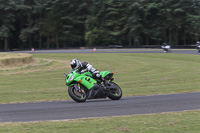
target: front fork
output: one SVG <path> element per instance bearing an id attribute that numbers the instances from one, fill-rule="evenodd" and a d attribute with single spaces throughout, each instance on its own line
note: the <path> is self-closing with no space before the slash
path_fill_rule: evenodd
<path id="1" fill-rule="evenodd" d="M 80 83 L 76 83 L 78 84 L 74 84 L 75 90 L 80 93 L 82 92 L 80 87 Z"/>

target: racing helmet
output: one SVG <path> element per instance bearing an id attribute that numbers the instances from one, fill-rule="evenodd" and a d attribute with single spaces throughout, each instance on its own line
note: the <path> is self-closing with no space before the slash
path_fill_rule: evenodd
<path id="1" fill-rule="evenodd" d="M 77 59 L 72 59 L 70 63 L 72 69 L 76 69 L 80 67 L 81 66 L 81 62 Z"/>
<path id="2" fill-rule="evenodd" d="M 165 46 L 168 44 L 165 42 L 162 44 Z"/>

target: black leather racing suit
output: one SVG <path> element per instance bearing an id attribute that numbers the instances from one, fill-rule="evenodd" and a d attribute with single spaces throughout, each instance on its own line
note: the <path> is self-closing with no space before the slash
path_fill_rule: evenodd
<path id="1" fill-rule="evenodd" d="M 88 71 L 92 73 L 93 78 L 101 79 L 102 81 L 102 78 L 98 70 L 97 72 L 97 69 L 93 68 L 92 65 L 91 65 L 87 62 L 81 62 L 81 65 L 79 69 L 81 72 L 87 72 Z"/>

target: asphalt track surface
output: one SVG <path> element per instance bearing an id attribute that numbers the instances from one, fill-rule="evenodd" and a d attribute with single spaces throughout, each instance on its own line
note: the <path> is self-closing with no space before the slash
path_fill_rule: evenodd
<path id="1" fill-rule="evenodd" d="M 93 49 L 61 49 L 59 50 L 35 50 L 33 53 L 31 50 L 27 51 L 13 51 L 13 53 L 29 53 L 33 54 L 42 53 L 162 53 L 164 52 L 160 49 L 96 49 L 96 52 L 93 51 Z M 170 53 L 187 54 L 200 54 L 194 49 L 190 49 L 186 50 L 182 49 L 172 49 Z"/>
<path id="2" fill-rule="evenodd" d="M 78 103 L 72 100 L 64 101 L 54 101 L 44 102 L 28 103 L 6 104 L 0 104 L 0 122 L 23 122 L 38 121 L 59 120 L 74 119 L 90 117 L 95 117 L 114 116 L 125 115 L 144 114 L 148 114 L 166 112 L 172 112 L 188 110 L 200 110 L 200 92 L 196 92 L 194 93 L 168 94 L 164 95 L 134 96 L 136 97 L 123 97 L 119 100 L 114 101 L 109 99 L 104 99 L 88 100 L 84 103 Z M 102 49 L 95 52 L 96 53 L 162 53 L 162 50 L 152 49 L 149 50 L 145 49 Z M 41 50 L 39 51 L 35 51 L 34 54 L 39 53 L 95 53 L 90 49 L 86 49 L 82 50 L 49 50 L 45 51 Z M 189 54 L 199 54 L 194 50 L 173 50 L 172 53 Z M 21 53 L 33 53 L 30 51 L 18 51 Z"/>

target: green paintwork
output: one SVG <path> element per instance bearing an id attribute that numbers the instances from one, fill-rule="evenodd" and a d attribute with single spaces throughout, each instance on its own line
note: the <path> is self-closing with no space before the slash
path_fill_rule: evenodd
<path id="1" fill-rule="evenodd" d="M 77 82 L 81 80 L 82 80 L 81 83 L 83 85 L 88 88 L 89 91 L 92 87 L 93 87 L 96 82 L 97 84 L 97 81 L 92 78 L 87 76 L 81 76 L 83 75 L 80 76 L 73 80 L 76 81 L 77 81 Z"/>
<path id="2" fill-rule="evenodd" d="M 107 75 L 111 72 L 109 71 L 102 71 L 101 70 L 100 75 L 102 75 L 102 77 L 108 76 Z"/>
<path id="3" fill-rule="evenodd" d="M 66 80 L 67 86 L 72 86 L 74 81 L 77 82 L 78 82 L 83 85 L 89 90 L 93 87 L 95 83 L 96 83 L 98 82 L 94 79 L 90 77 L 92 77 L 92 74 L 89 72 L 82 73 L 82 74 L 76 72 L 79 70 L 75 70 L 66 76 Z M 104 77 L 110 73 L 110 71 L 104 71 L 100 72 L 100 76 L 101 74 L 103 78 Z M 72 77 L 73 76 L 75 77 Z"/>

